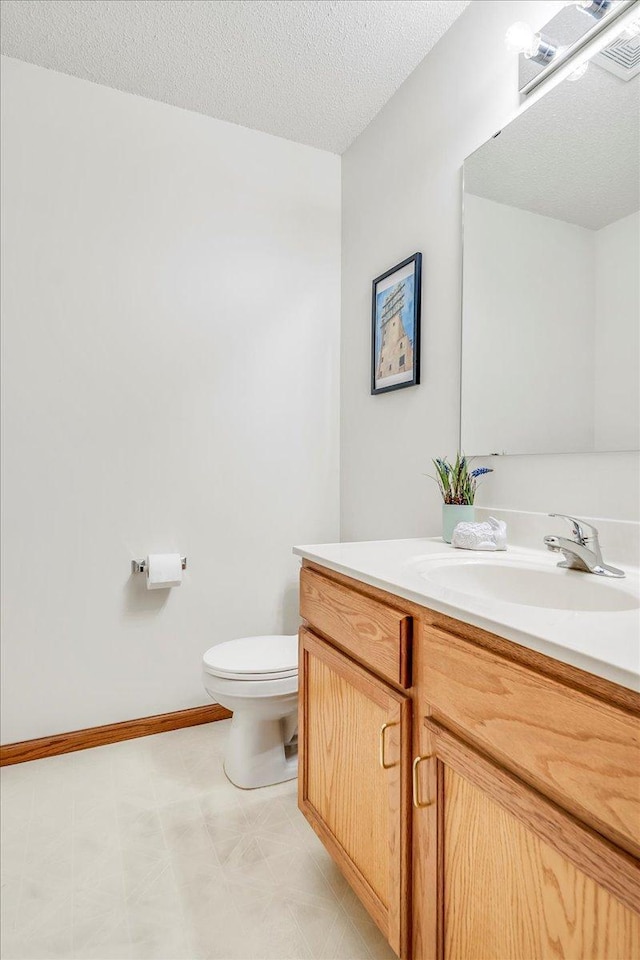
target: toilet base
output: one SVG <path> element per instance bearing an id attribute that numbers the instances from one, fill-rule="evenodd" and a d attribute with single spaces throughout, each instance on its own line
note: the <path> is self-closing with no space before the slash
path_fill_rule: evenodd
<path id="1" fill-rule="evenodd" d="M 243 789 L 253 789 L 282 782 L 296 778 L 298 774 L 298 764 L 297 747 L 290 743 L 294 737 L 297 713 L 278 719 L 263 719 L 256 723 L 255 715 L 239 710 L 233 716 L 224 761 L 224 770 L 227 777 L 234 785 Z"/>

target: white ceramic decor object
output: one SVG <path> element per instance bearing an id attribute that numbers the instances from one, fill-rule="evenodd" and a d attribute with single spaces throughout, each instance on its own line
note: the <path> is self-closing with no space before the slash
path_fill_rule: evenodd
<path id="1" fill-rule="evenodd" d="M 452 537 L 452 546 L 463 549 L 491 551 L 506 550 L 507 544 L 507 529 L 505 521 L 498 521 L 494 517 L 490 517 L 486 522 L 461 522 L 456 525 Z"/>

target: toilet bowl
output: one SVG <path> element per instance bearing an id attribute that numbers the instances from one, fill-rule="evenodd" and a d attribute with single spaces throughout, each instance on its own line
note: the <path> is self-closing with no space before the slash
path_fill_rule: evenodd
<path id="1" fill-rule="evenodd" d="M 202 665 L 204 686 L 212 699 L 233 712 L 223 768 L 229 780 L 237 786 L 246 789 L 279 783 L 297 777 L 298 637 L 273 635 L 240 638 L 216 645 L 205 652 Z"/>

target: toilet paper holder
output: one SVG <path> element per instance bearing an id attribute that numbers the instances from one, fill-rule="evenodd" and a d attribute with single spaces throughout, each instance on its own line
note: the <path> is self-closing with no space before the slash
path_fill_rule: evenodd
<path id="1" fill-rule="evenodd" d="M 146 559 L 141 559 L 137 560 L 135 559 L 131 561 L 131 572 L 135 574 L 136 573 L 145 573 L 147 569 L 147 563 Z M 181 567 L 184 571 L 187 567 L 187 557 L 181 557 Z"/>

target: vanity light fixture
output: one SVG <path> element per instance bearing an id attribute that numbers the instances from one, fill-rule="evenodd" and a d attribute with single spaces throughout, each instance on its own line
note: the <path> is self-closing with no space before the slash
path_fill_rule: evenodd
<path id="1" fill-rule="evenodd" d="M 520 21 L 513 24 L 506 33 L 505 40 L 507 47 L 514 52 L 521 53 L 528 59 L 543 65 L 547 65 L 552 61 L 559 49 L 557 45 L 540 33 L 536 33 L 527 23 Z"/>
<path id="2" fill-rule="evenodd" d="M 542 83 L 596 42 L 597 38 L 610 30 L 614 23 L 624 18 L 626 39 L 635 40 L 634 31 L 638 17 L 631 14 L 631 10 L 640 11 L 640 0 L 565 0 L 560 11 L 537 33 L 528 23 L 521 21 L 513 24 L 506 33 L 505 40 L 508 49 L 520 54 L 519 71 L 519 92 L 526 97 Z M 579 66 L 571 78 L 576 79 L 584 75 L 586 67 Z M 561 42 L 555 37 L 562 38 Z"/>
<path id="3" fill-rule="evenodd" d="M 612 6 L 612 0 L 577 0 L 576 7 L 580 9 L 592 17 L 596 20 L 602 19 L 609 11 Z"/>

